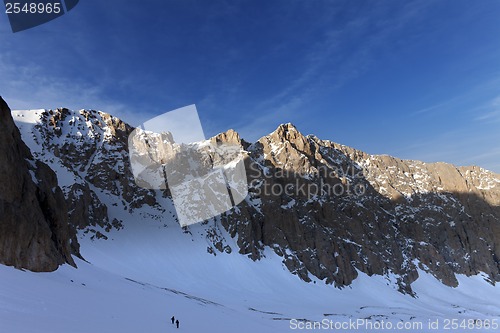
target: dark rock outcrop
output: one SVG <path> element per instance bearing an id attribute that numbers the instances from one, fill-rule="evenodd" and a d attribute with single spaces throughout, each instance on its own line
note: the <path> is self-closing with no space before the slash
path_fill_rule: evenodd
<path id="1" fill-rule="evenodd" d="M 52 271 L 57 269 L 59 265 L 66 263 L 75 265 L 71 255 L 71 239 L 76 240 L 72 234 L 68 223 L 66 202 L 63 194 L 57 183 L 57 178 L 53 171 L 45 164 L 33 158 L 28 148 L 21 139 L 20 133 L 12 118 L 10 109 L 4 100 L 0 98 L 0 161 L 0 226 L 0 263 L 34 271 Z"/>
<path id="2" fill-rule="evenodd" d="M 78 229 L 83 229 L 89 226 L 99 226 L 104 228 L 110 225 L 107 210 L 107 206 L 101 203 L 95 192 L 90 189 L 88 183 L 81 184 L 75 183 L 67 190 L 66 199 L 69 211 L 69 220 L 71 225 Z"/>

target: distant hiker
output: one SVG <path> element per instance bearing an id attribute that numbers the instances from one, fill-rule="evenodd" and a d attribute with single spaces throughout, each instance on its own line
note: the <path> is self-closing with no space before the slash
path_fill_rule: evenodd
<path id="1" fill-rule="evenodd" d="M 175 321 L 175 317 L 173 316 L 172 315 L 171 320 L 171 321 L 173 325 Z"/>
<path id="2" fill-rule="evenodd" d="M 179 320 L 176 320 L 175 323 L 176 323 L 176 327 L 179 328 Z"/>

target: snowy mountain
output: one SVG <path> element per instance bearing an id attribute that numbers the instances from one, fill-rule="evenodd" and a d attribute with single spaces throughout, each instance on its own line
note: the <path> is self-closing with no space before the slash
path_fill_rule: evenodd
<path id="1" fill-rule="evenodd" d="M 167 320 L 175 313 L 181 321 L 181 329 L 191 332 L 256 332 L 281 332 L 331 320 L 336 323 L 363 320 L 368 323 L 423 324 L 422 332 L 430 331 L 429 320 L 445 325 L 446 318 L 492 322 L 500 317 L 500 289 L 495 284 L 500 278 L 500 176 L 478 167 L 457 167 L 443 163 L 428 164 L 385 156 L 376 156 L 312 136 L 303 136 L 292 124 L 286 124 L 251 145 L 233 131 L 220 134 L 211 142 L 228 142 L 241 148 L 248 173 L 249 194 L 240 205 L 216 218 L 184 228 L 179 226 L 168 188 L 161 190 L 148 190 L 137 186 L 130 168 L 128 137 L 134 129 L 114 116 L 99 111 L 58 109 L 13 111 L 12 116 L 34 159 L 54 170 L 67 207 L 70 226 L 78 229 L 79 248 L 73 243 L 72 252 L 87 261 L 75 258 L 78 270 L 66 265 L 51 273 L 31 273 L 0 266 L 3 284 L 0 288 L 0 330 L 8 332 L 111 332 L 162 331 L 171 327 Z M 346 331 L 358 331 L 351 326 Z M 21 263 L 14 266 L 29 268 Z"/>

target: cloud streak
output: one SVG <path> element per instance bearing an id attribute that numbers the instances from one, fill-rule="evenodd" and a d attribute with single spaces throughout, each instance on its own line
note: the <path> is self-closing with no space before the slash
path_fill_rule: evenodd
<path id="1" fill-rule="evenodd" d="M 320 30 L 327 30 L 323 38 L 312 45 L 304 57 L 304 67 L 300 74 L 271 96 L 257 104 L 251 113 L 265 112 L 265 116 L 245 122 L 239 129 L 243 134 L 254 140 L 265 134 L 279 123 L 301 118 L 308 106 L 314 106 L 314 99 L 322 94 L 331 93 L 358 78 L 368 71 L 374 63 L 374 53 L 379 49 L 387 45 L 389 40 L 404 27 L 421 19 L 420 14 L 428 8 L 429 4 L 421 1 L 411 1 L 402 6 L 397 14 L 387 15 L 392 6 L 379 4 L 362 16 L 355 16 L 341 26 L 331 20 L 337 18 L 342 9 L 337 6 L 332 8 L 332 12 L 325 16 L 323 20 L 319 19 L 317 24 L 321 26 Z M 356 41 L 363 40 L 363 44 L 354 46 L 352 41 Z M 333 24 L 336 28 L 327 28 Z"/>

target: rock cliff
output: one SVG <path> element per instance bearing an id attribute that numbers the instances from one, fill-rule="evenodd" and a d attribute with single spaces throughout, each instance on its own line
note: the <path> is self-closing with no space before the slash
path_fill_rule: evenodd
<path id="1" fill-rule="evenodd" d="M 58 185 L 56 175 L 46 164 L 34 159 L 28 148 L 21 139 L 20 133 L 12 118 L 10 109 L 4 100 L 0 98 L 0 157 L 1 162 L 0 167 L 0 263 L 34 271 L 52 271 L 65 262 L 74 265 L 71 255 L 71 240 L 77 242 L 68 223 L 67 208 L 63 193 Z"/>

